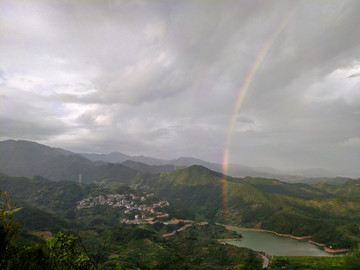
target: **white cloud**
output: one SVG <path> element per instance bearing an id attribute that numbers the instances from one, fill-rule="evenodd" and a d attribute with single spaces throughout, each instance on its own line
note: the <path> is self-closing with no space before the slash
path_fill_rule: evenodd
<path id="1" fill-rule="evenodd" d="M 355 138 L 350 138 L 344 141 L 344 145 L 348 147 L 359 147 L 360 145 L 360 137 L 353 137 Z"/>
<path id="2" fill-rule="evenodd" d="M 360 65 L 358 61 L 356 61 L 349 66 L 347 66 L 338 68 L 333 71 L 325 76 L 322 81 L 316 82 L 312 85 L 308 91 L 307 95 L 308 101 L 319 102 L 328 102 L 343 101 L 350 105 L 360 104 L 360 77 L 354 76 L 352 74 L 357 74 L 360 70 Z"/>

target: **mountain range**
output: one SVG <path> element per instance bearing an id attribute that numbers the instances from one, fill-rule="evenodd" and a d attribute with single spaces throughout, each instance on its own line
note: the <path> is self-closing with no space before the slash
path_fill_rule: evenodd
<path id="1" fill-rule="evenodd" d="M 114 163 L 117 169 L 131 168 L 143 173 L 157 173 L 166 172 L 195 165 L 200 165 L 218 172 L 223 172 L 223 164 L 213 163 L 190 157 L 182 157 L 171 160 L 163 160 L 152 157 L 140 156 L 132 156 L 117 152 L 105 154 L 76 153 L 59 148 L 54 148 L 33 142 L 21 140 L 7 140 L 0 142 L 0 172 L 10 175 L 19 176 L 31 177 L 35 175 L 40 175 L 51 179 L 58 180 L 66 179 L 73 180 L 78 180 L 80 173 L 84 181 L 90 181 L 93 179 L 87 179 L 88 172 L 91 168 L 104 169 L 104 163 Z M 324 179 L 335 176 L 325 170 L 319 169 L 300 170 L 289 172 L 284 172 L 275 169 L 262 167 L 252 167 L 236 164 L 228 164 L 227 174 L 236 177 L 243 177 L 247 176 L 271 178 L 289 182 L 313 182 L 322 181 L 319 177 Z M 336 183 L 347 181 L 339 178 Z"/>
<path id="2" fill-rule="evenodd" d="M 0 189 L 8 192 L 13 200 L 17 202 L 22 212 L 19 212 L 29 228 L 46 229 L 48 225 L 39 223 L 33 224 L 31 216 L 47 217 L 52 227 L 59 223 L 64 229 L 68 226 L 82 226 L 87 230 L 93 230 L 94 224 L 104 224 L 108 226 L 117 226 L 121 221 L 118 211 L 104 205 L 89 211 L 83 217 L 76 207 L 81 200 L 94 196 L 118 193 L 123 189 L 138 188 L 169 202 L 170 206 L 167 210 L 170 216 L 180 219 L 202 221 L 269 230 L 279 233 L 301 236 L 310 236 L 312 240 L 338 248 L 352 248 L 360 242 L 360 234 L 358 228 L 360 213 L 360 181 L 344 178 L 321 178 L 327 181 L 312 183 L 287 183 L 279 180 L 262 177 L 237 177 L 227 176 L 220 172 L 201 165 L 188 165 L 196 162 L 201 162 L 210 167 L 211 163 L 189 158 L 179 158 L 172 164 L 148 164 L 128 159 L 120 163 L 112 163 L 97 159 L 91 160 L 80 154 L 27 141 L 2 141 L 0 145 Z M 62 221 L 55 219 L 60 216 Z"/>
<path id="3" fill-rule="evenodd" d="M 128 160 L 143 163 L 150 165 L 171 165 L 183 167 L 188 167 L 194 165 L 200 165 L 215 171 L 222 172 L 223 168 L 223 164 L 208 162 L 200 159 L 189 157 L 182 157 L 175 159 L 167 160 L 144 156 L 130 156 L 117 152 L 113 152 L 109 154 L 80 153 L 81 155 L 93 161 L 100 161 L 116 163 L 121 163 Z M 319 168 L 302 169 L 287 171 L 283 171 L 267 167 L 251 167 L 239 164 L 229 163 L 227 171 L 229 175 L 241 177 L 242 176 L 267 177 L 272 178 L 280 178 L 284 180 L 288 178 L 291 180 L 295 178 L 295 176 L 302 177 L 334 177 L 335 175 L 323 169 Z"/>

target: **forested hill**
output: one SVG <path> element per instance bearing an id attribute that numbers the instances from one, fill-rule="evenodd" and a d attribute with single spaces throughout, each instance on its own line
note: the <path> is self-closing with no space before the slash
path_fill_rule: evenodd
<path id="1" fill-rule="evenodd" d="M 191 166 L 180 170 L 157 174 L 146 173 L 118 164 L 91 161 L 85 158 L 60 149 L 55 149 L 29 142 L 19 142 L 7 141 L 1 143 L 1 167 L 0 171 L 11 176 L 0 176 L 0 188 L 6 190 L 20 203 L 39 206 L 52 211 L 73 209 L 75 203 L 88 195 L 84 191 L 85 185 L 76 184 L 81 178 L 82 184 L 93 183 L 101 187 L 112 187 L 134 185 L 139 185 L 145 187 L 156 195 L 169 201 L 173 207 L 172 212 L 179 217 L 193 219 L 197 218 L 214 222 L 226 223 L 237 226 L 253 227 L 300 236 L 312 235 L 315 241 L 324 242 L 335 247 L 350 247 L 360 241 L 358 226 L 360 219 L 360 197 L 359 180 L 350 180 L 343 184 L 334 186 L 318 183 L 310 185 L 302 184 L 291 184 L 272 179 L 247 177 L 243 178 L 225 177 L 220 173 L 198 165 Z M 13 171 L 18 169 L 21 173 L 42 175 L 50 180 L 37 177 L 32 179 L 11 177 Z M 58 184 L 64 189 L 58 193 L 55 184 L 51 180 L 68 180 Z M 159 167 L 151 167 L 132 163 L 132 167 L 141 167 L 145 171 L 150 169 L 159 169 Z M 25 153 L 23 158 L 20 153 Z"/>
<path id="2" fill-rule="evenodd" d="M 159 195 L 172 202 L 179 208 L 187 210 L 188 215 L 194 217 L 198 215 L 210 220 L 232 224 L 232 225 L 272 230 L 281 233 L 303 236 L 312 235 L 314 240 L 328 243 L 333 246 L 351 246 L 360 241 L 360 233 L 357 225 L 360 220 L 360 194 L 355 195 L 355 190 L 351 197 L 338 197 L 335 192 L 313 186 L 302 184 L 289 184 L 276 180 L 256 178 L 228 178 L 224 185 L 222 174 L 210 170 L 201 166 L 192 166 L 188 168 L 143 179 L 142 184 L 148 185 Z M 353 181 L 343 186 L 358 184 L 360 181 Z"/>
<path id="3" fill-rule="evenodd" d="M 8 192 L 13 200 L 19 204 L 16 217 L 21 219 L 25 230 L 21 233 L 29 239 L 40 231 L 49 231 L 55 234 L 59 229 L 76 230 L 89 240 L 86 244 L 106 242 L 108 246 L 107 255 L 116 254 L 121 260 L 135 262 L 139 244 L 147 248 L 143 259 L 148 262 L 155 259 L 157 264 L 161 260 L 158 255 L 164 252 L 170 256 L 175 252 L 179 256 L 185 256 L 182 251 L 174 248 L 178 245 L 187 248 L 193 247 L 196 252 L 204 247 L 224 252 L 222 248 L 198 235 L 203 229 L 214 233 L 215 227 L 197 228 L 186 238 L 179 238 L 184 234 L 178 234 L 166 241 L 158 237 L 179 228 L 185 224 L 173 225 L 165 225 L 163 219 L 159 219 L 159 223 L 152 225 L 146 223 L 137 225 L 136 229 L 130 227 L 136 225 L 120 225 L 128 216 L 124 211 L 109 205 L 101 205 L 82 209 L 78 207 L 81 201 L 91 198 L 98 198 L 113 194 L 135 193 L 139 199 L 146 194 L 154 194 L 149 203 L 153 205 L 155 199 L 168 201 L 171 205 L 164 209 L 169 215 L 165 221 L 172 219 L 191 220 L 198 222 L 221 223 L 242 227 L 265 229 L 298 236 L 311 236 L 311 240 L 326 244 L 335 248 L 354 248 L 360 241 L 360 234 L 358 227 L 360 220 L 360 200 L 354 191 L 349 197 L 341 197 L 336 194 L 342 190 L 354 190 L 359 181 L 352 181 L 333 190 L 331 186 L 288 184 L 277 180 L 257 178 L 237 178 L 225 177 L 220 173 L 212 171 L 202 166 L 195 166 L 171 172 L 154 175 L 149 174 L 121 175 L 124 171 L 118 169 L 120 164 L 101 164 L 108 177 L 89 185 L 66 181 L 55 182 L 41 177 L 30 178 L 4 176 L 0 176 L 0 189 Z M 120 236 L 128 233 L 136 237 L 128 242 L 124 242 Z M 203 259 L 211 258 L 209 252 Z M 151 249 L 160 246 L 155 253 Z M 104 257 L 105 264 L 110 257 Z M 131 213 L 133 219 L 135 214 L 140 212 Z M 91 174 L 103 173 L 95 171 Z M 133 189 L 127 186 L 133 184 Z M 180 261 L 174 258 L 174 263 Z"/>

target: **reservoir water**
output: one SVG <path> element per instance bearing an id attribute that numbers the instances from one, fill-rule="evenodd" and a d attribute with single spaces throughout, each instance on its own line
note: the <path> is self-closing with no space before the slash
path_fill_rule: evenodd
<path id="1" fill-rule="evenodd" d="M 268 254 L 280 256 L 333 256 L 323 250 L 322 250 L 317 246 L 308 242 L 305 240 L 298 240 L 287 237 L 278 236 L 274 234 L 268 232 L 258 231 L 252 231 L 230 228 L 233 230 L 241 233 L 243 237 L 243 240 L 225 241 L 226 243 L 241 247 L 246 247 L 256 251 L 262 251 Z"/>

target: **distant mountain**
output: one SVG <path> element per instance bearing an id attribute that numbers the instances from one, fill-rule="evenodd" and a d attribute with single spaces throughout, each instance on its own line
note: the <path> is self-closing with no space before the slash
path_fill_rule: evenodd
<path id="1" fill-rule="evenodd" d="M 10 140 L 0 142 L 0 172 L 7 175 L 31 177 L 35 175 L 41 175 L 48 178 L 56 180 L 76 180 L 80 174 L 89 175 L 85 173 L 91 167 L 108 162 L 113 163 L 119 163 L 128 162 L 124 164 L 128 167 L 144 173 L 154 173 L 169 172 L 173 169 L 188 167 L 194 165 L 200 165 L 215 171 L 222 173 L 224 165 L 190 157 L 182 157 L 171 160 L 166 160 L 143 156 L 130 156 L 119 152 L 115 152 L 108 154 L 90 154 L 84 153 L 78 154 L 58 148 L 54 148 L 39 144 L 35 142 Z M 278 179 L 287 182 L 301 182 L 306 183 L 308 179 L 303 176 L 312 177 L 328 177 L 332 175 L 325 170 L 319 169 L 301 170 L 286 172 L 266 167 L 251 167 L 238 164 L 228 164 L 226 174 L 236 177 L 246 177 L 246 176 Z M 152 166 L 161 166 L 159 167 L 150 167 Z"/>
<path id="2" fill-rule="evenodd" d="M 304 178 L 309 177 L 334 177 L 336 176 L 325 170 L 313 168 L 314 169 L 308 169 L 289 171 L 283 171 L 267 167 L 251 167 L 238 164 L 229 163 L 227 167 L 227 174 L 236 177 L 247 177 L 245 176 L 270 178 L 281 179 L 282 181 L 293 182 L 303 182 Z M 114 152 L 109 154 L 90 154 L 82 153 L 83 156 L 93 161 L 99 161 L 117 163 L 122 163 L 126 161 L 130 161 L 142 163 L 151 166 L 171 165 L 181 167 L 188 167 L 194 165 L 200 165 L 208 168 L 214 171 L 223 172 L 223 164 L 208 162 L 200 159 L 189 157 L 181 157 L 176 159 L 168 160 L 159 159 L 145 156 L 131 156 L 118 152 Z M 161 172 L 154 169 L 147 168 L 146 172 L 154 171 Z M 130 166 L 135 166 L 135 164 L 129 165 Z M 140 169 L 139 169 L 141 171 L 145 171 Z"/>
<path id="3" fill-rule="evenodd" d="M 284 179 L 279 178 L 281 179 L 279 180 L 290 183 L 298 183 L 311 184 L 319 182 L 324 183 L 331 185 L 339 185 L 344 183 L 354 178 L 342 177 L 310 177 L 308 178 L 300 176 L 286 176 L 288 177 L 284 177 Z"/>
<path id="4" fill-rule="evenodd" d="M 307 169 L 301 169 L 289 171 L 288 170 L 287 174 L 292 175 L 298 175 L 306 177 L 334 177 L 335 175 L 323 169 L 319 168 L 311 168 Z"/>
<path id="5" fill-rule="evenodd" d="M 114 152 L 109 154 L 88 154 L 82 153 L 83 156 L 93 161 L 99 161 L 117 163 L 121 163 L 130 161 L 145 164 L 151 166 L 158 166 L 171 165 L 180 168 L 188 167 L 194 165 L 200 165 L 208 168 L 215 171 L 219 172 L 223 172 L 223 165 L 221 164 L 208 162 L 203 160 L 190 157 L 181 157 L 176 159 L 170 160 L 166 160 L 143 156 L 132 156 L 126 155 L 118 152 Z M 249 176 L 266 177 L 273 178 L 278 176 L 270 173 L 264 172 L 260 170 L 254 169 L 250 167 L 237 164 L 228 164 L 228 174 L 234 176 Z M 138 164 L 137 169 L 135 164 L 128 163 L 127 165 L 133 168 L 148 172 L 153 171 L 160 172 L 164 172 L 161 170 L 154 169 L 146 168 L 142 165 L 143 169 L 140 169 L 140 164 Z"/>
<path id="6" fill-rule="evenodd" d="M 49 179 L 55 180 L 56 181 L 63 180 L 78 181 L 80 173 L 82 176 L 89 170 L 97 165 L 97 164 L 79 155 L 71 155 L 67 156 L 61 155 L 46 160 L 40 163 L 36 166 L 33 167 L 35 171 L 34 175 L 40 175 Z M 88 179 L 82 179 L 86 181 Z"/>
<path id="7" fill-rule="evenodd" d="M 19 141 L 12 140 L 0 141 L 0 171 L 6 174 L 16 176 L 32 176 L 36 173 L 38 168 L 41 163 L 45 162 L 50 159 L 60 156 L 66 156 L 71 155 L 74 153 L 58 148 L 53 148 L 33 142 L 20 140 Z"/>
<path id="8" fill-rule="evenodd" d="M 81 153 L 82 156 L 92 161 L 100 161 L 114 163 L 121 163 L 127 160 L 131 159 L 131 156 L 126 155 L 118 152 L 113 152 L 109 154 L 104 154 L 86 153 Z"/>
<path id="9" fill-rule="evenodd" d="M 105 181 L 106 182 L 115 182 L 124 184 L 129 185 L 131 184 L 133 179 L 139 174 L 139 171 L 133 169 L 125 166 L 121 164 L 106 163 L 101 165 L 91 167 L 87 171 L 82 174 L 82 178 L 85 183 Z"/>
<path id="10" fill-rule="evenodd" d="M 185 166 L 167 165 L 148 165 L 144 163 L 128 160 L 124 162 L 123 161 L 122 165 L 136 170 L 145 173 L 150 173 L 154 174 L 173 171 L 177 169 L 183 169 L 184 167 Z"/>
<path id="11" fill-rule="evenodd" d="M 38 175 L 53 180 L 58 181 L 62 180 L 77 181 L 81 178 L 83 183 L 104 179 L 116 181 L 124 181 L 129 182 L 140 172 L 120 164 L 112 164 L 101 162 L 94 162 L 78 154 L 58 148 L 54 148 L 28 141 L 17 141 L 9 140 L 0 142 L 0 171 L 6 175 L 15 176 L 32 177 Z"/>
<path id="12" fill-rule="evenodd" d="M 93 161 L 101 161 L 113 163 L 122 163 L 128 160 L 144 163 L 150 165 L 165 165 L 170 164 L 168 160 L 164 160 L 151 157 L 141 156 L 131 156 L 118 152 L 113 152 L 109 154 L 84 153 L 81 153 L 81 155 Z"/>

